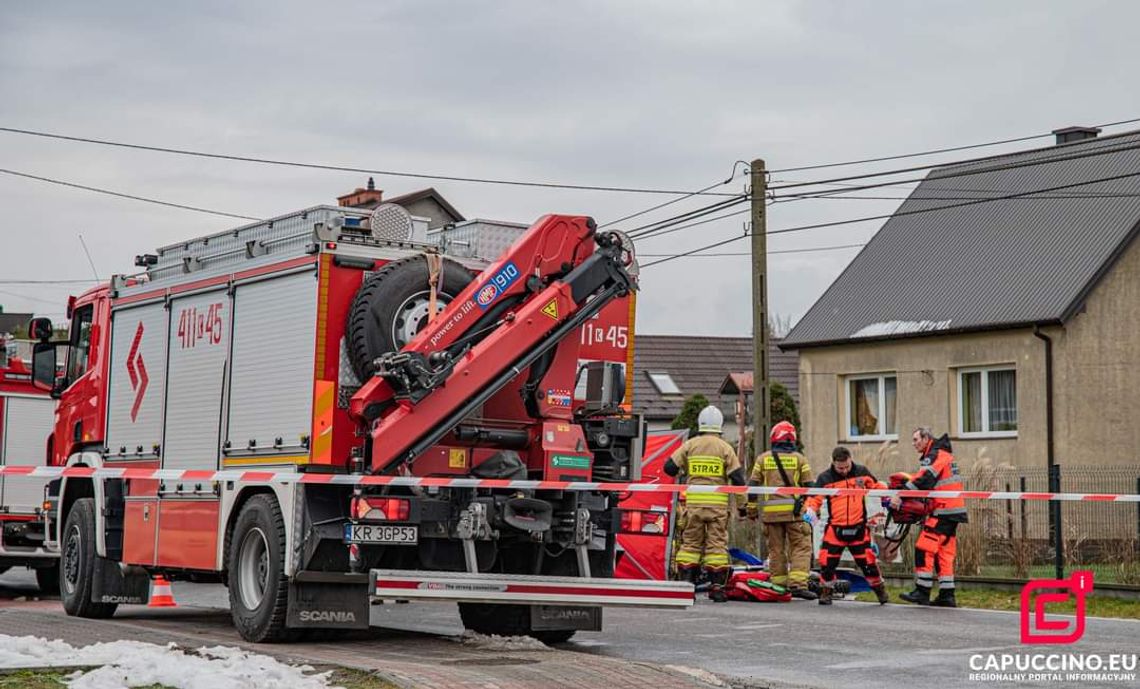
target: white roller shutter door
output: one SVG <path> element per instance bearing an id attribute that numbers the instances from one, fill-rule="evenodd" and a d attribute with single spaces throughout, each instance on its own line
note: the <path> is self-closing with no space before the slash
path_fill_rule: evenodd
<path id="1" fill-rule="evenodd" d="M 46 442 L 53 429 L 55 401 L 49 398 L 8 396 L 4 398 L 3 429 L 3 450 L 0 454 L 0 463 L 9 466 L 43 466 L 46 461 Z M 4 486 L 0 495 L 0 504 L 15 513 L 31 513 L 42 504 L 46 479 L 25 477 L 6 476 L 1 479 Z"/>

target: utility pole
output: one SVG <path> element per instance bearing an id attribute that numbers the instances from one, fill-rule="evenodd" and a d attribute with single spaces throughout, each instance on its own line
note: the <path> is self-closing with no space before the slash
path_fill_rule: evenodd
<path id="1" fill-rule="evenodd" d="M 755 449 L 757 453 L 768 449 L 770 420 L 768 349 L 766 226 L 766 199 L 767 183 L 764 160 L 756 159 L 751 162 L 751 232 L 754 365 L 753 386 Z"/>

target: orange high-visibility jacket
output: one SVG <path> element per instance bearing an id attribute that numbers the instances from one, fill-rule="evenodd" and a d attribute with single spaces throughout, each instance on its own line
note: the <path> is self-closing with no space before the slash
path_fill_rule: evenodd
<path id="1" fill-rule="evenodd" d="M 865 523 L 867 519 L 866 502 L 866 495 L 834 496 L 815 495 L 807 498 L 806 507 L 818 513 L 825 498 L 828 506 L 828 524 L 836 526 L 852 526 Z M 887 486 L 878 480 L 865 466 L 854 463 L 846 476 L 840 476 L 830 467 L 816 478 L 815 487 L 832 488 L 885 489 Z"/>
<path id="2" fill-rule="evenodd" d="M 934 442 L 920 460 L 920 468 L 904 486 L 909 490 L 931 490 L 960 491 L 965 489 L 955 460 L 951 452 L 949 436 L 945 434 Z M 931 497 L 932 516 L 949 521 L 964 523 L 969 522 L 965 501 L 960 497 Z"/>

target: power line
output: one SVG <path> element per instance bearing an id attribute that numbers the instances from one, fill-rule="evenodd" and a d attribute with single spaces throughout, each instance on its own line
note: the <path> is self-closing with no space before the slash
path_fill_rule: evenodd
<path id="1" fill-rule="evenodd" d="M 195 150 L 137 144 L 101 139 L 65 135 L 40 131 L 0 126 L 0 132 L 4 132 L 59 140 L 194 157 L 340 172 L 348 172 L 384 176 L 529 187 L 645 194 L 731 196 L 733 194 L 718 192 L 626 187 L 576 184 L 483 178 L 375 169 L 254 157 L 215 153 Z"/>
<path id="2" fill-rule="evenodd" d="M 1140 148 L 1140 143 L 1132 141 L 1119 144 L 1089 148 L 1081 152 L 1065 150 L 1055 155 L 1048 155 L 1034 159 L 966 170 L 950 171 L 942 171 L 934 178 L 920 178 L 854 186 L 851 191 L 876 188 L 910 182 L 919 182 L 929 179 L 943 180 L 961 177 L 1049 164 L 1112 154 Z M 807 182 L 800 182 L 769 187 L 771 191 L 812 186 L 894 175 L 937 168 L 959 167 L 969 164 L 993 161 L 997 158 L 1010 156 L 1006 153 L 1005 156 L 994 156 L 941 163 L 936 165 L 928 165 Z M 819 194 L 823 192 L 800 192 L 783 194 L 784 197 Z"/>
<path id="3" fill-rule="evenodd" d="M 729 178 L 721 182 L 714 183 L 695 192 L 691 192 L 641 211 L 624 216 L 615 220 L 609 221 L 601 225 L 600 228 L 604 228 L 633 218 L 638 217 L 681 201 L 710 190 L 717 186 L 725 185 L 731 183 L 736 176 L 736 167 L 744 161 L 737 161 L 733 166 L 732 172 Z"/>
<path id="4" fill-rule="evenodd" d="M 631 238 L 637 239 L 661 233 L 664 229 L 702 217 L 749 201 L 749 196 L 744 193 L 733 198 L 712 204 L 663 220 L 630 229 L 627 233 Z"/>
<path id="5" fill-rule="evenodd" d="M 673 233 L 720 220 L 742 215 L 750 212 L 750 207 L 743 210 L 736 211 L 719 216 L 702 220 L 660 231 L 656 231 L 650 234 L 648 233 L 637 238 L 638 240 L 655 239 Z"/>
<path id="6" fill-rule="evenodd" d="M 39 176 L 7 169 L 0 168 L 0 173 L 83 190 L 147 203 L 219 216 L 256 221 L 262 219 L 259 218 L 170 202 L 152 198 L 123 193 L 96 187 L 88 186 L 56 179 Z"/>
<path id="7" fill-rule="evenodd" d="M 905 154 L 894 155 L 839 162 L 792 167 L 769 171 L 773 174 L 856 165 L 932 155 L 981 148 L 1026 141 L 1053 136 L 1052 132 L 975 144 L 935 149 Z M 1140 117 L 1116 122 L 1094 125 L 1095 128 L 1103 128 L 1140 122 Z"/>
<path id="8" fill-rule="evenodd" d="M 768 255 L 783 254 L 809 253 L 858 248 L 865 246 L 862 242 L 857 244 L 851 244 L 817 247 L 767 251 Z M 714 252 L 712 253 L 703 253 L 691 254 L 687 257 L 691 258 L 714 257 L 738 257 L 751 256 L 751 252 Z M 657 254 L 639 253 L 638 257 L 675 257 L 675 254 Z"/>
<path id="9" fill-rule="evenodd" d="M 806 225 L 769 231 L 768 234 L 778 234 L 810 230 L 868 221 L 894 218 L 923 213 L 934 212 L 998 201 L 1009 200 L 1041 193 L 1045 193 L 1080 186 L 1140 176 L 1140 172 L 1134 172 L 1091 180 L 1013 194 L 990 198 L 978 199 L 931 208 L 923 208 L 906 211 L 899 211 L 889 214 L 863 217 L 846 220 Z"/>
<path id="10" fill-rule="evenodd" d="M 721 246 L 744 239 L 750 236 L 749 234 L 744 234 L 714 243 L 685 252 L 673 255 L 641 265 L 640 268 L 643 269 L 666 262 L 695 254 L 703 251 Z"/>
<path id="11" fill-rule="evenodd" d="M 62 279 L 58 280 L 44 279 L 31 279 L 27 280 L 13 279 L 0 279 L 0 284 L 17 285 L 55 285 L 78 284 L 91 284 L 96 281 L 90 279 Z"/>
<path id="12" fill-rule="evenodd" d="M 997 201 L 1005 200 L 1103 182 L 1112 181 L 1140 176 L 1140 172 L 1133 172 L 1074 183 L 991 198 L 973 200 L 931 208 L 926 208 L 895 212 L 891 214 L 872 216 L 771 230 L 767 231 L 768 235 L 789 233 L 883 219 L 887 219 L 923 213 L 927 213 Z M 668 256 L 641 266 L 645 268 L 665 262 L 692 255 L 742 239 L 750 235 L 745 234 L 701 247 L 685 252 Z"/>

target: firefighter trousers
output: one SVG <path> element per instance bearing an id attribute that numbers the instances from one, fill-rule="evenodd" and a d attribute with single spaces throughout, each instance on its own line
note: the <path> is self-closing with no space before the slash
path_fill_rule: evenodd
<path id="1" fill-rule="evenodd" d="M 706 570 L 713 571 L 725 570 L 730 566 L 727 548 L 728 536 L 728 506 L 698 506 L 686 505 L 686 523 L 682 536 L 682 542 L 675 559 L 678 570 L 690 570 L 699 566 Z"/>
<path id="2" fill-rule="evenodd" d="M 915 582 L 917 586 L 928 589 L 933 587 L 936 567 L 939 590 L 955 590 L 954 567 L 957 549 L 956 529 L 957 523 L 930 516 L 924 523 L 915 543 Z"/>
<path id="3" fill-rule="evenodd" d="M 849 551 L 871 586 L 876 586 L 883 583 L 874 552 L 871 547 L 871 532 L 864 526 L 858 529 L 858 535 L 855 535 L 856 527 L 843 527 L 839 530 L 829 524 L 824 533 L 819 554 L 819 561 L 821 572 L 821 579 L 824 585 L 829 586 L 835 581 L 837 566 L 845 549 Z"/>
<path id="4" fill-rule="evenodd" d="M 801 520 L 781 522 L 764 522 L 764 531 L 768 550 L 770 579 L 773 584 L 794 588 L 806 587 L 808 582 L 812 551 L 812 528 Z"/>

